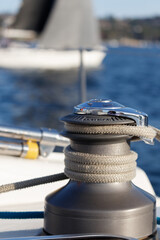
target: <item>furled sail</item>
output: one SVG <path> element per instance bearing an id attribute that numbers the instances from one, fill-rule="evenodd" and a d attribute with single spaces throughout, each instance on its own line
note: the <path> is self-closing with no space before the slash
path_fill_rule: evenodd
<path id="1" fill-rule="evenodd" d="M 20 10 L 17 15 L 15 21 L 11 27 L 14 29 L 29 30 L 35 31 L 35 32 L 39 33 L 42 31 L 50 12 L 53 7 L 53 5 L 56 0 L 24 0 L 22 3 Z"/>
<path id="2" fill-rule="evenodd" d="M 51 11 L 40 39 L 39 42 L 42 47 L 47 48 L 65 49 L 70 48 L 68 49 L 79 48 L 93 48 L 100 44 L 100 40 L 97 21 L 94 17 L 93 11 L 92 4 L 91 0 L 58 0 L 55 4 Z"/>

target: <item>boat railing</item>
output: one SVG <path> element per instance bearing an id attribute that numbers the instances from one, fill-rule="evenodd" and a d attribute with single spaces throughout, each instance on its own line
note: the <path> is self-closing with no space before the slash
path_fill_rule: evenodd
<path id="1" fill-rule="evenodd" d="M 5 126 L 0 126 L 0 154 L 6 155 L 10 155 L 22 157 L 35 159 L 36 158 L 40 155 L 40 156 L 47 157 L 54 150 L 55 146 L 65 147 L 69 144 L 69 140 L 66 138 L 60 135 L 57 130 L 53 129 L 44 128 L 36 129 L 28 128 L 24 128 Z"/>

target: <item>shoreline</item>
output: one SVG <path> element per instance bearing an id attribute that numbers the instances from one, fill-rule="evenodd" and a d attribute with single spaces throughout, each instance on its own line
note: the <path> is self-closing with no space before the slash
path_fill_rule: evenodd
<path id="1" fill-rule="evenodd" d="M 103 43 L 107 45 L 107 46 L 114 47 L 114 48 L 122 46 L 127 47 L 143 48 L 151 46 L 160 47 L 160 41 L 154 41 L 140 40 L 129 38 L 122 38 L 120 39 L 112 39 L 103 41 Z"/>

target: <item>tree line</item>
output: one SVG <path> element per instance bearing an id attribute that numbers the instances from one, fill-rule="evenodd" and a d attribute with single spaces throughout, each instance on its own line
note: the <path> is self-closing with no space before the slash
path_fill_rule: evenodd
<path id="1" fill-rule="evenodd" d="M 160 17 L 147 18 L 141 19 L 117 19 L 113 17 L 107 17 L 99 20 L 101 33 L 102 39 L 105 40 L 117 39 L 118 40 L 122 38 L 128 38 L 140 40 L 155 41 L 160 41 Z"/>

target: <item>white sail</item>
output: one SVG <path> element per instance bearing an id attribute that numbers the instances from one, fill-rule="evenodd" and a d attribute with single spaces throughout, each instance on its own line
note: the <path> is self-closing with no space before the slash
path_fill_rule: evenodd
<path id="1" fill-rule="evenodd" d="M 97 21 L 94 17 L 91 0 L 57 0 L 55 5 L 50 14 L 47 22 L 39 41 L 40 45 L 45 48 L 56 48 L 58 49 L 73 48 L 77 49 L 82 48 L 93 48 L 98 45 L 100 45 L 100 40 Z"/>

